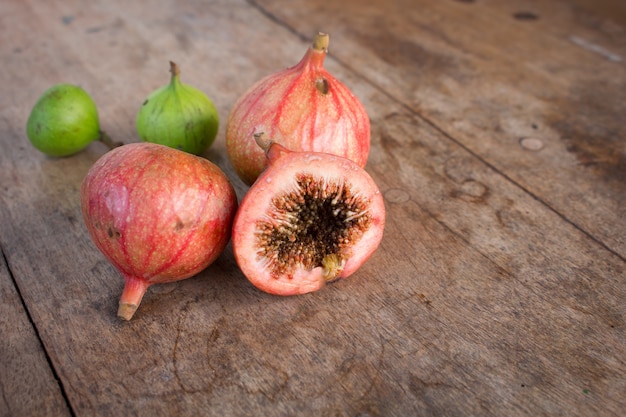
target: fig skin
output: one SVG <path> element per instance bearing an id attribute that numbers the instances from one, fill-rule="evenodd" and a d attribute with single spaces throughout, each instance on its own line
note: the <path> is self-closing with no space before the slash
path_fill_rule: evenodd
<path id="1" fill-rule="evenodd" d="M 370 149 L 370 121 L 364 106 L 350 90 L 323 67 L 329 41 L 329 34 L 319 33 L 298 64 L 270 75 L 258 81 L 237 100 L 228 117 L 226 128 L 226 141 L 228 156 L 237 174 L 245 184 L 251 185 L 267 165 L 264 153 L 257 145 L 253 138 L 253 133 L 262 131 L 276 142 L 293 151 L 311 151 L 335 154 L 352 160 L 362 168 L 366 165 Z"/>
<path id="2" fill-rule="evenodd" d="M 194 87 L 180 82 L 180 69 L 175 63 L 170 61 L 171 80 L 169 84 L 159 88 L 149 94 L 138 112 L 136 120 L 136 129 L 142 141 L 160 144 L 196 155 L 200 155 L 214 143 L 219 127 L 219 115 L 213 103 L 206 94 Z"/>
<path id="3" fill-rule="evenodd" d="M 139 305 L 144 294 L 150 285 L 181 280 L 195 275 L 207 267 L 222 253 L 230 238 L 232 222 L 237 208 L 236 194 L 228 179 L 218 166 L 205 159 L 161 145 L 149 143 L 133 143 L 116 148 L 100 158 L 88 172 L 81 186 L 81 206 L 85 223 L 91 237 L 98 248 L 120 272 L 126 282 L 120 301 L 118 316 L 129 321 Z"/>
<path id="4" fill-rule="evenodd" d="M 26 129 L 27 135 L 32 145 L 40 151 L 50 156 L 59 157 L 65 157 L 80 152 L 92 142 L 100 138 L 100 128 L 97 107 L 90 95 L 83 88 L 71 84 L 61 83 L 51 87 L 42 94 L 32 109 L 27 122 Z"/>
<path id="5" fill-rule="evenodd" d="M 366 171 L 350 160 L 332 154 L 313 152 L 292 152 L 281 145 L 267 140 L 258 134 L 257 139 L 266 151 L 269 166 L 258 178 L 242 199 L 234 221 L 232 239 L 234 256 L 239 267 L 249 281 L 260 290 L 274 295 L 295 295 L 309 293 L 320 289 L 330 282 L 350 276 L 374 253 L 382 239 L 385 223 L 385 210 L 383 198 L 376 184 Z M 362 236 L 351 245 L 344 254 L 345 262 L 339 263 L 332 259 L 329 265 L 322 265 L 307 269 L 300 264 L 290 274 L 274 275 L 268 266 L 267 259 L 259 254 L 256 238 L 258 230 L 258 222 L 271 217 L 272 200 L 277 196 L 294 189 L 297 175 L 308 175 L 329 182 L 345 183 L 363 199 L 368 202 L 368 212 L 371 217 L 371 223 Z M 280 222 L 280 218 L 272 221 Z"/>

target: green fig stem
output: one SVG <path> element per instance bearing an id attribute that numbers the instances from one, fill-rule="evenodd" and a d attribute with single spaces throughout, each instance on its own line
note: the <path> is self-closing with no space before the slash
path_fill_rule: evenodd
<path id="1" fill-rule="evenodd" d="M 123 145 L 123 143 L 114 141 L 106 132 L 100 130 L 100 134 L 97 140 L 101 142 L 110 149 L 114 149 L 115 148 Z"/>
<path id="2" fill-rule="evenodd" d="M 138 308 L 144 295 L 146 292 L 150 284 L 146 281 L 135 277 L 125 276 L 125 285 L 119 302 L 119 306 L 117 316 L 122 319 L 127 321 L 130 320 Z"/>
<path id="3" fill-rule="evenodd" d="M 171 78 L 170 85 L 172 88 L 176 88 L 180 83 L 180 68 L 175 62 L 171 61 L 170 62 L 170 68 Z"/>
<path id="4" fill-rule="evenodd" d="M 315 35 L 312 46 L 313 50 L 317 51 L 321 51 L 326 53 L 328 51 L 329 41 L 329 34 L 321 32 L 319 32 Z"/>

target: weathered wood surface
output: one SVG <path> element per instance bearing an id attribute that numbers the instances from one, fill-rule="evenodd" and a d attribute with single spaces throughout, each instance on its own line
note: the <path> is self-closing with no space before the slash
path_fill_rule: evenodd
<path id="1" fill-rule="evenodd" d="M 339 60 L 367 80 L 378 86 L 474 154 L 515 185 L 528 192 L 622 258 L 626 257 L 626 125 L 623 121 L 626 116 L 626 6 L 623 2 L 557 1 L 538 2 L 492 1 L 426 1 L 400 0 L 388 3 L 384 13 L 375 13 L 379 2 L 325 2 L 321 9 L 318 2 L 303 2 L 302 7 L 290 7 L 290 0 L 259 0 L 277 19 L 304 36 L 320 27 L 333 34 L 336 41 L 330 48 Z"/>
<path id="2" fill-rule="evenodd" d="M 41 344 L 30 322 L 10 276 L 3 257 L 0 261 L 0 326 L 2 333 L 0 340 L 0 356 L 1 360 L 0 373 L 0 415 L 9 416 L 53 415 L 60 416 L 70 416 L 69 408 L 62 395 L 60 387 L 54 377 Z"/>
<path id="3" fill-rule="evenodd" d="M 289 1 L 139 2 L 7 1 L 0 4 L 0 142 L 0 243 L 10 271 L 2 269 L 2 356 L 0 363 L 3 414 L 67 415 L 168 415 L 621 415 L 626 406 L 626 182 L 625 153 L 626 15 L 620 2 L 562 1 L 528 2 L 498 1 Z M 331 33 L 331 55 L 326 66 L 362 99 L 373 121 L 372 152 L 367 168 L 385 194 L 389 222 L 381 248 L 354 277 L 307 296 L 280 298 L 258 292 L 239 273 L 229 247 L 216 263 L 193 279 L 150 289 L 133 321 L 123 324 L 114 317 L 123 280 L 89 240 L 79 211 L 78 188 L 90 165 L 106 151 L 100 143 L 71 158 L 51 159 L 40 154 L 28 144 L 23 128 L 30 109 L 43 90 L 57 82 L 76 82 L 90 92 L 99 106 L 102 128 L 119 141 L 135 142 L 134 117 L 146 93 L 167 82 L 168 59 L 180 63 L 184 80 L 210 94 L 224 122 L 236 98 L 258 78 L 298 61 L 317 29 Z M 215 145 L 205 156 L 225 169 L 241 197 L 246 191 L 226 159 L 222 126 Z M 13 407 L 17 404 L 40 404 L 41 409 Z"/>

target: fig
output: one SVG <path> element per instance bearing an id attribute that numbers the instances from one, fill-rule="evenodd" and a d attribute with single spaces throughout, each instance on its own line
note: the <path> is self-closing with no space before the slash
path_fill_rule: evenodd
<path id="1" fill-rule="evenodd" d="M 268 166 L 242 199 L 233 224 L 232 244 L 236 262 L 249 281 L 260 290 L 277 295 L 295 295 L 315 291 L 336 280 L 350 276 L 373 254 L 382 239 L 385 222 L 385 209 L 382 196 L 375 182 L 365 170 L 349 159 L 327 153 L 292 151 L 258 133 L 254 139 L 266 153 Z"/>
<path id="2" fill-rule="evenodd" d="M 169 84 L 159 88 L 149 94 L 141 106 L 136 119 L 136 129 L 142 141 L 160 144 L 196 155 L 199 155 L 211 146 L 215 139 L 219 125 L 219 118 L 218 113 L 213 103 L 206 94 L 192 86 L 180 82 L 180 70 L 176 63 L 170 62 L 171 79 Z"/>
<path id="3" fill-rule="evenodd" d="M 82 212 L 87 229 L 96 246 L 120 272 L 125 282 L 119 304 L 118 317 L 130 321 L 150 285 L 181 280 L 195 275 L 204 269 L 220 255 L 230 239 L 232 222 L 237 208 L 237 199 L 232 185 L 220 168 L 207 160 L 163 145 L 142 142 L 124 145 L 111 150 L 96 161 L 84 178 L 80 191 Z"/>
<path id="4" fill-rule="evenodd" d="M 253 139 L 253 133 L 262 131 L 276 142 L 293 151 L 311 151 L 335 154 L 352 160 L 361 167 L 365 167 L 370 149 L 370 120 L 363 105 L 350 89 L 329 73 L 323 66 L 329 42 L 329 34 L 318 33 L 298 65 L 277 72 L 262 79 L 255 84 L 237 100 L 229 115 L 226 128 L 226 141 L 228 156 L 237 174 L 246 185 L 251 185 L 267 164 L 265 156 Z"/>
<path id="5" fill-rule="evenodd" d="M 98 113 L 95 103 L 89 94 L 81 87 L 71 84 L 61 83 L 53 86 L 46 90 L 37 101 L 32 110 L 27 121 L 26 129 L 27 135 L 32 145 L 40 151 L 50 156 L 63 157 L 74 154 L 82 150 L 92 142 L 100 138 L 101 134 L 99 124 Z"/>

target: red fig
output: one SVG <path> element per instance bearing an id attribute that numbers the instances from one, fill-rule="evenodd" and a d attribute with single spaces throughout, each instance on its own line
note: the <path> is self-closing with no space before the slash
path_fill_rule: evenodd
<path id="1" fill-rule="evenodd" d="M 382 196 L 375 182 L 364 170 L 351 160 L 331 154 L 314 152 L 292 152 L 281 145 L 267 140 L 259 133 L 255 139 L 265 151 L 269 165 L 244 196 L 234 220 L 233 229 L 233 249 L 236 261 L 244 274 L 253 285 L 266 292 L 279 295 L 302 294 L 318 290 L 327 283 L 350 276 L 373 254 L 382 239 L 385 222 L 385 209 Z"/>
<path id="2" fill-rule="evenodd" d="M 225 174 L 210 161 L 166 146 L 150 143 L 134 143 L 119 147 L 103 155 L 91 168 L 84 179 L 81 188 L 81 203 L 83 216 L 88 230 L 96 245 L 121 273 L 126 283 L 120 300 L 118 316 L 129 321 L 137 309 L 144 294 L 150 285 L 175 281 L 190 277 L 202 271 L 220 255 L 229 241 L 232 223 L 237 207 L 237 199 L 233 188 Z"/>
<path id="3" fill-rule="evenodd" d="M 320 32 L 300 62 L 296 65 L 268 76 L 258 82 L 239 98 L 229 115 L 226 130 L 226 140 L 228 156 L 238 175 L 248 185 L 252 184 L 266 165 L 265 155 L 252 138 L 254 132 L 263 131 L 276 142 L 294 151 L 311 151 L 335 154 L 352 160 L 361 167 L 365 167 L 370 149 L 370 122 L 364 106 L 350 90 L 323 67 L 330 36 Z"/>

